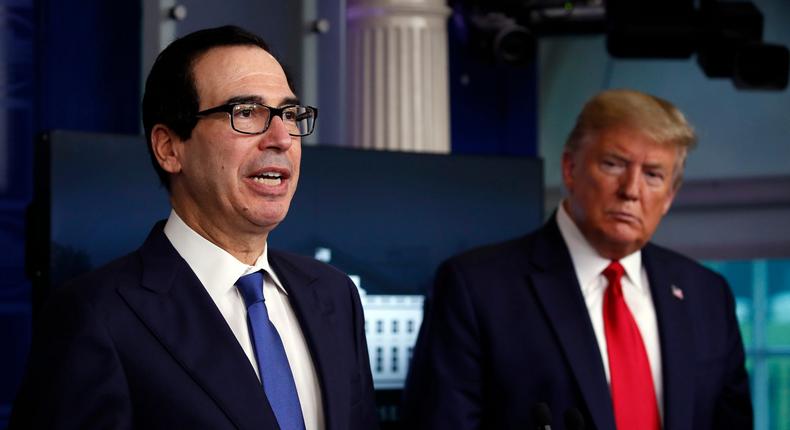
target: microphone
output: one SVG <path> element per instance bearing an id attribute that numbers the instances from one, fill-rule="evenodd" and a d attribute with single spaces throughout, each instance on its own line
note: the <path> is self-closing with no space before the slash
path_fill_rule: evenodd
<path id="1" fill-rule="evenodd" d="M 551 413 L 549 408 L 546 403 L 541 402 L 534 405 L 532 411 L 535 421 L 538 430 L 551 430 Z"/>
<path id="2" fill-rule="evenodd" d="M 579 410 L 573 407 L 572 407 L 565 411 L 564 416 L 564 421 L 566 430 L 584 430 L 585 426 L 584 418 Z"/>

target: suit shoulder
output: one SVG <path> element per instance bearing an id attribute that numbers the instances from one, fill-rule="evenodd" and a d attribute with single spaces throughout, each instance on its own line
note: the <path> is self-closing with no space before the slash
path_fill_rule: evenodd
<path id="1" fill-rule="evenodd" d="M 38 329 L 51 335 L 64 336 L 71 336 L 90 327 L 96 327 L 98 321 L 106 322 L 112 319 L 123 306 L 121 297 L 117 292 L 120 285 L 139 284 L 140 275 L 139 270 L 139 257 L 133 253 L 113 261 L 94 270 L 76 277 L 53 289 L 42 304 L 41 316 L 35 323 Z"/>
<path id="2" fill-rule="evenodd" d="M 87 296 L 98 297 L 111 291 L 114 290 L 113 286 L 139 282 L 141 267 L 139 253 L 136 251 L 107 263 L 95 269 L 67 281 L 53 293 L 53 297 L 62 296 Z"/>
<path id="3" fill-rule="evenodd" d="M 311 257 L 283 251 L 279 250 L 270 250 L 270 258 L 284 262 L 294 267 L 307 274 L 317 277 L 323 278 L 330 277 L 328 278 L 348 279 L 347 275 L 332 265 L 319 261 Z"/>
<path id="4" fill-rule="evenodd" d="M 465 251 L 450 258 L 441 265 L 461 268 L 480 268 L 494 266 L 498 266 L 514 260 L 519 261 L 528 248 L 533 235 L 524 236 L 496 243 L 481 246 Z"/>
<path id="5" fill-rule="evenodd" d="M 89 272 L 79 276 L 68 282 L 68 284 L 75 284 L 79 283 L 92 284 L 99 284 L 109 282 L 113 282 L 120 277 L 126 277 L 130 275 L 136 275 L 140 272 L 141 266 L 139 252 L 135 251 L 111 261 Z"/>
<path id="6" fill-rule="evenodd" d="M 683 273 L 691 276 L 716 278 L 723 279 L 723 277 L 712 269 L 706 267 L 697 261 L 683 254 L 655 244 L 650 243 L 643 251 L 656 261 L 663 266 L 671 266 L 676 272 Z"/>

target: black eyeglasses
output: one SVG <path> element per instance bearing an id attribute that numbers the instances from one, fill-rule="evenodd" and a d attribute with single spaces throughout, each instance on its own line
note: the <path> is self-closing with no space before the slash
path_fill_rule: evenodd
<path id="1" fill-rule="evenodd" d="M 274 116 L 280 117 L 291 136 L 306 136 L 311 134 L 314 129 L 318 111 L 316 107 L 296 105 L 289 105 L 276 108 L 257 103 L 244 103 L 234 102 L 211 108 L 198 112 L 195 117 L 200 118 L 211 114 L 221 112 L 229 114 L 232 129 L 240 133 L 254 135 L 264 133 L 269 127 Z"/>

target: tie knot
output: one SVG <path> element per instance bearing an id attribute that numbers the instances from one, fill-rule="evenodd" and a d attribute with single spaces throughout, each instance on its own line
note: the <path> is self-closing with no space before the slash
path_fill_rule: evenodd
<path id="1" fill-rule="evenodd" d="M 258 271 L 243 276 L 239 278 L 235 285 L 236 285 L 243 298 L 246 308 L 253 304 L 264 300 L 263 295 L 263 271 Z"/>
<path id="2" fill-rule="evenodd" d="M 622 265 L 617 261 L 612 261 L 606 268 L 603 272 L 603 274 L 607 279 L 609 285 L 620 284 L 620 281 L 624 273 L 624 269 Z"/>

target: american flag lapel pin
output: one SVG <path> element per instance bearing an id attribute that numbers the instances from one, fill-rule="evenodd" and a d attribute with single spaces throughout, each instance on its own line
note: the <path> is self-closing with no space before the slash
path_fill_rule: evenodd
<path id="1" fill-rule="evenodd" d="M 683 300 L 684 298 L 684 294 L 682 289 L 672 284 L 671 289 L 672 295 L 679 300 Z"/>

